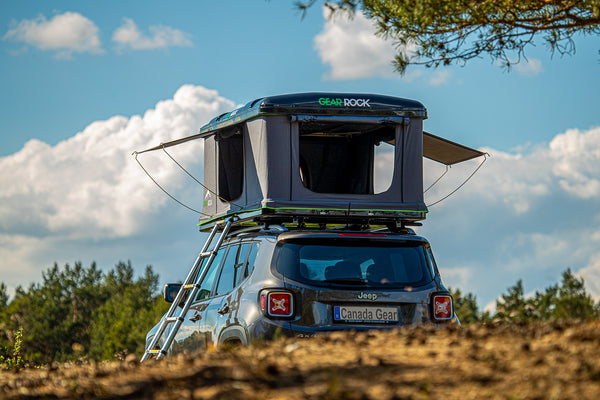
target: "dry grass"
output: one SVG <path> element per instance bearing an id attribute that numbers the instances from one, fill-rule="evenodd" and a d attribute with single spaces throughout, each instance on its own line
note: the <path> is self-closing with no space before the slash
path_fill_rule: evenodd
<path id="1" fill-rule="evenodd" d="M 394 331 L 338 332 L 302 340 L 287 339 L 268 344 L 261 344 L 232 351 L 180 356 L 158 362 L 150 361 L 140 365 L 133 356 L 122 362 L 64 364 L 51 368 L 13 372 L 0 372 L 0 398 L 50 398 L 69 399 L 80 398 L 201 399 L 533 399 L 600 399 L 600 323 L 582 324 L 480 325 L 450 329 L 408 328 Z"/>

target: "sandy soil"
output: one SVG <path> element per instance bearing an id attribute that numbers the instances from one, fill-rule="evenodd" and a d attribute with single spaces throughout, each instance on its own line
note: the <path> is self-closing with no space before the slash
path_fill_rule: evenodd
<path id="1" fill-rule="evenodd" d="M 409 328 L 394 331 L 338 332 L 302 340 L 287 339 L 268 344 L 262 344 L 230 351 L 215 351 L 200 355 L 188 355 L 140 364 L 132 354 L 123 362 L 63 364 L 41 369 L 28 369 L 18 372 L 0 371 L 0 398 L 13 399 L 29 398 L 192 399 L 507 399 L 600 399 L 600 322 L 583 324 L 481 325 L 447 329 Z"/>

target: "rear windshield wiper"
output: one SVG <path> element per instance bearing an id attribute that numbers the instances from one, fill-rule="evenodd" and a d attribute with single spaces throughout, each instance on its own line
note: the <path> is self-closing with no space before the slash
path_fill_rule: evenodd
<path id="1" fill-rule="evenodd" d="M 337 278 L 325 279 L 324 282 L 331 283 L 347 284 L 352 285 L 363 285 L 368 283 L 369 282 L 365 279 L 359 278 L 353 278 L 347 277 L 349 278 Z"/>

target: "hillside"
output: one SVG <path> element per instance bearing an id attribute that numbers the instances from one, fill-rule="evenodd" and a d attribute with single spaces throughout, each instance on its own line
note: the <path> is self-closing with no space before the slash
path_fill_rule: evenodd
<path id="1" fill-rule="evenodd" d="M 63 364 L 45 368 L 0 373 L 0 399 L 37 398 L 176 399 L 430 399 L 600 399 L 600 322 L 579 324 L 479 325 L 449 329 L 411 328 L 391 331 L 337 332 L 310 339 L 297 340 L 287 339 L 268 344 L 261 344 L 233 351 L 215 351 L 202 355 L 188 355 L 140 365 L 132 354 L 123 362 Z"/>

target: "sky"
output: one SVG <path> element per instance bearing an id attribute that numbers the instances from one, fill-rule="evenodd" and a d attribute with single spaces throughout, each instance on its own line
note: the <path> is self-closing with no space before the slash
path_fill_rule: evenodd
<path id="1" fill-rule="evenodd" d="M 183 279 L 201 247 L 204 236 L 196 228 L 198 215 L 169 199 L 151 182 L 133 158 L 131 152 L 194 133 L 211 118 L 262 96 L 299 92 L 345 92 L 385 94 L 422 101 L 429 111 L 424 130 L 487 152 L 491 155 L 473 178 L 451 197 L 433 206 L 419 232 L 431 241 L 445 284 L 476 295 L 480 307 L 492 307 L 498 297 L 521 278 L 528 294 L 555 284 L 568 267 L 585 279 L 589 292 L 600 297 L 600 38 L 578 37 L 574 56 L 551 55 L 541 40 L 528 50 L 527 58 L 508 72 L 487 58 L 473 60 L 466 65 L 438 68 L 410 67 L 404 77 L 392 71 L 393 43 L 375 36 L 372 24 L 360 13 L 350 20 L 342 17 L 330 19 L 318 3 L 303 18 L 289 1 L 146 1 L 111 2 L 85 1 L 54 1 L 0 2 L 0 280 L 12 289 L 42 280 L 42 273 L 54 264 L 95 263 L 106 272 L 119 262 L 129 260 L 140 275 L 151 264 L 164 283 Z M 144 154 L 138 159 L 165 188 L 188 206 L 201 207 L 202 189 L 163 154 Z M 477 160 L 452 167 L 440 183 L 425 194 L 425 202 L 431 205 L 457 188 L 480 164 Z M 202 178 L 202 142 L 191 142 L 172 149 L 172 155 L 196 176 Z M 445 168 L 425 160 L 425 183 L 433 182 Z"/>

